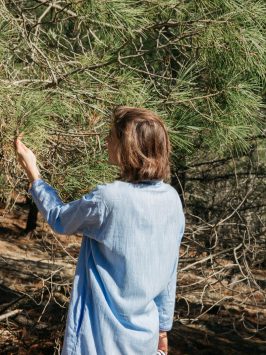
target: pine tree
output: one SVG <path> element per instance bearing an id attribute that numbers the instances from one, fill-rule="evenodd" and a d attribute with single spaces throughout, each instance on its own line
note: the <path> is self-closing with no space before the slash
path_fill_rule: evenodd
<path id="1" fill-rule="evenodd" d="M 59 190 L 64 200 L 76 198 L 98 183 L 111 181 L 117 173 L 116 168 L 107 164 L 107 153 L 103 145 L 109 127 L 111 110 L 116 105 L 144 106 L 157 112 L 167 124 L 173 149 L 173 171 L 183 166 L 188 158 L 198 156 L 212 156 L 241 155 L 249 150 L 252 137 L 264 134 L 265 122 L 262 114 L 264 105 L 262 97 L 265 91 L 266 56 L 265 15 L 266 6 L 264 1 L 195 0 L 191 1 L 158 0 L 128 1 L 117 0 L 63 1 L 54 3 L 49 0 L 31 0 L 9 1 L 0 0 L 0 49 L 1 67 L 0 76 L 1 144 L 0 195 L 7 198 L 14 189 L 19 190 L 25 189 L 28 181 L 20 169 L 16 167 L 12 144 L 14 136 L 18 131 L 25 131 L 25 143 L 35 152 L 44 178 Z"/>

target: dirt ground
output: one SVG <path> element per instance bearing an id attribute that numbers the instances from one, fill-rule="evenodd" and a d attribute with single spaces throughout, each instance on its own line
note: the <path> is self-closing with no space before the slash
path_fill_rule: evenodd
<path id="1" fill-rule="evenodd" d="M 27 212 L 27 206 L 19 205 L 14 208 L 12 213 L 6 213 L 3 208 L 0 212 L 0 248 L 1 252 L 0 263 L 0 354 L 39 354 L 60 354 L 63 338 L 72 279 L 74 274 L 76 259 L 78 255 L 81 240 L 81 236 L 64 236 L 54 234 L 40 217 L 36 231 L 28 234 L 23 233 L 26 224 Z M 231 310 L 230 314 L 224 307 L 214 307 L 196 322 L 191 322 L 187 313 L 187 306 L 177 295 L 176 310 L 176 318 L 173 329 L 169 334 L 169 355 L 186 354 L 240 354 L 266 354 L 266 319 L 261 321 L 262 326 L 259 332 L 252 318 L 246 321 L 246 330 L 241 321 L 241 312 Z M 190 308 L 192 313 L 199 305 L 191 303 Z"/>

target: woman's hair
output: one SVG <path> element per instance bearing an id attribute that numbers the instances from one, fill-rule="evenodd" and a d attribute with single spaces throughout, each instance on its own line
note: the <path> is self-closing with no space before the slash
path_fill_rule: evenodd
<path id="1" fill-rule="evenodd" d="M 135 182 L 154 179 L 162 179 L 170 182 L 171 173 L 170 170 L 170 161 L 171 147 L 166 126 L 158 115 L 147 109 L 141 108 L 122 106 L 117 106 L 112 113 L 114 131 L 118 142 L 117 149 L 117 160 L 121 170 L 119 178 L 126 181 Z"/>

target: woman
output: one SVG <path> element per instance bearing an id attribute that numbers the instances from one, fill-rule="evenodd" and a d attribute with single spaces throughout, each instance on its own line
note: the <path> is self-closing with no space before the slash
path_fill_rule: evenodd
<path id="1" fill-rule="evenodd" d="M 185 225 L 185 219 L 179 195 L 171 185 L 163 181 L 170 179 L 170 166 L 169 159 L 171 148 L 165 125 L 157 115 L 147 109 L 121 106 L 113 110 L 113 121 L 110 132 L 106 140 L 110 164 L 117 165 L 120 169 L 120 176 L 111 183 L 99 184 L 89 193 L 78 200 L 64 204 L 55 190 L 40 177 L 34 153 L 22 143 L 19 136 L 15 141 L 15 147 L 18 154 L 18 160 L 28 175 L 30 182 L 29 192 L 41 213 L 54 231 L 61 234 L 73 234 L 81 231 L 83 235 L 70 301 L 62 354 L 67 355 L 145 355 L 167 354 L 167 331 L 172 329 L 175 302 L 176 282 L 179 248 Z"/>

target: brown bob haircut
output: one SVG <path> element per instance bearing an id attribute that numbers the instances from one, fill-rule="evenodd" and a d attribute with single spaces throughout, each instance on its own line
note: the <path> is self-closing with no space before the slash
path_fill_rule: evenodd
<path id="1" fill-rule="evenodd" d="M 170 183 L 171 172 L 170 171 L 170 161 L 171 147 L 167 129 L 160 117 L 148 109 L 124 106 L 116 106 L 112 113 L 114 131 L 118 142 L 117 153 L 117 160 L 121 170 L 119 179 L 131 182 L 138 182 L 144 180 L 162 179 Z"/>

